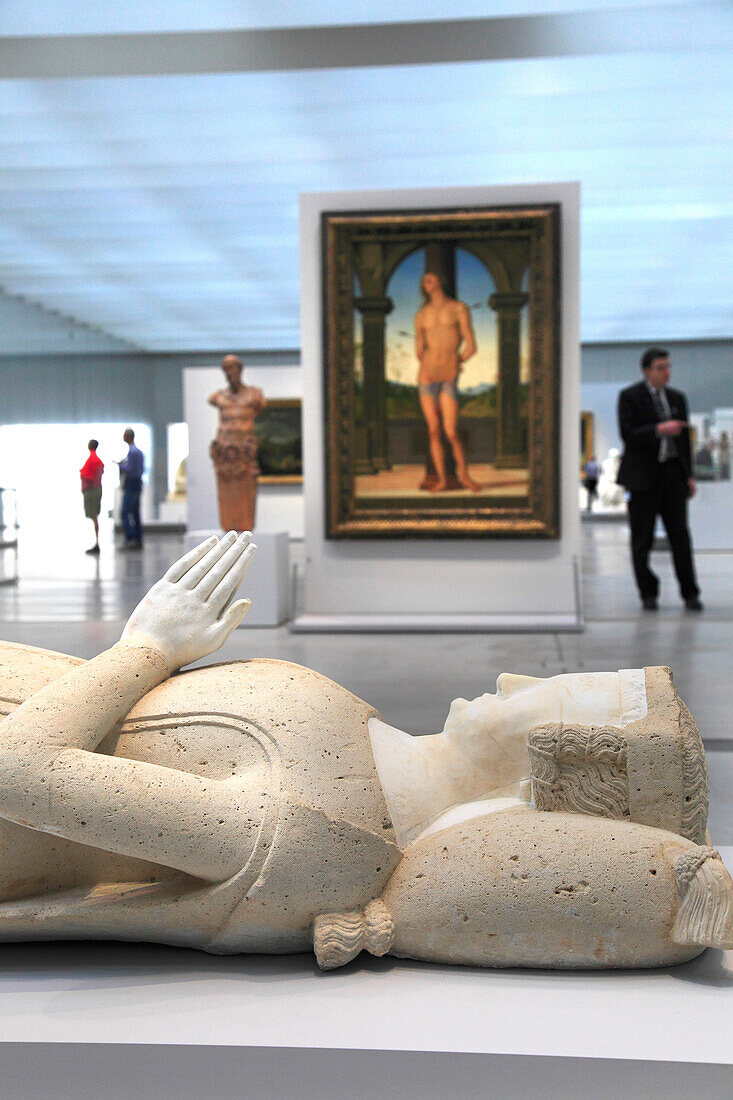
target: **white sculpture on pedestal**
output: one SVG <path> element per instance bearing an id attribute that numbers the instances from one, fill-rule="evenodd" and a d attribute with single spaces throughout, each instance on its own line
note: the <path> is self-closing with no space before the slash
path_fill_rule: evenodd
<path id="1" fill-rule="evenodd" d="M 598 484 L 598 497 L 599 505 L 604 509 L 618 508 L 624 504 L 625 498 L 624 488 L 616 482 L 621 460 L 620 451 L 616 448 L 610 448 L 606 457 L 601 464 L 601 472 Z"/>
<path id="2" fill-rule="evenodd" d="M 601 967 L 665 965 L 690 959 L 708 945 L 733 946 L 733 883 L 706 836 L 707 784 L 700 736 L 664 668 L 549 678 L 500 676 L 497 694 L 453 702 L 443 734 L 415 739 L 386 725 L 371 707 L 317 673 L 279 660 L 253 660 L 171 674 L 217 649 L 241 620 L 249 601 L 232 601 L 254 550 L 247 535 L 209 540 L 175 564 L 135 610 L 118 644 L 89 662 L 22 646 L 0 646 L 0 841 L 0 939 L 101 937 L 182 944 L 220 953 L 314 951 L 325 969 L 350 961 L 359 951 L 490 966 Z"/>

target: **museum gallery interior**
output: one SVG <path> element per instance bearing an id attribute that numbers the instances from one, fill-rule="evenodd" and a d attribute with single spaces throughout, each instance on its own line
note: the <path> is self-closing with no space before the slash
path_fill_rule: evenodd
<path id="1" fill-rule="evenodd" d="M 9 0 L 0 11 L 0 979 L 2 1093 L 14 1097 L 517 1097 L 733 1096 L 733 668 L 733 312 L 732 6 L 724 0 L 531 0 L 278 4 L 233 0 L 155 5 Z"/>

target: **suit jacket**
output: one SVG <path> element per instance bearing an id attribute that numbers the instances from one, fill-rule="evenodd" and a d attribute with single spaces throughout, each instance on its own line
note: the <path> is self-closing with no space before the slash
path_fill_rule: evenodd
<path id="1" fill-rule="evenodd" d="M 623 390 L 619 395 L 618 406 L 619 429 L 625 447 L 617 478 L 619 484 L 634 492 L 652 489 L 656 481 L 658 458 L 661 439 L 656 433 L 656 425 L 662 418 L 658 416 L 647 384 L 643 381 Z M 665 388 L 672 419 L 688 420 L 687 399 L 683 393 L 670 387 Z M 692 477 L 689 431 L 684 428 L 675 440 L 685 479 Z"/>

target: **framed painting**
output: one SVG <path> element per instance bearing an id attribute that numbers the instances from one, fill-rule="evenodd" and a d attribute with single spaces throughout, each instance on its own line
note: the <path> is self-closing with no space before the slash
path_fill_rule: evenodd
<path id="1" fill-rule="evenodd" d="M 382 212 L 324 212 L 322 218 L 326 488 L 326 538 L 450 537 L 559 538 L 560 528 L 559 486 L 560 306 L 560 205 L 551 203 L 531 206 Z"/>
<path id="2" fill-rule="evenodd" d="M 257 483 L 267 485 L 290 485 L 303 483 L 301 403 L 299 398 L 287 399 L 268 399 L 266 407 L 256 417 L 256 432 L 258 440 L 258 463 L 261 470 Z"/>

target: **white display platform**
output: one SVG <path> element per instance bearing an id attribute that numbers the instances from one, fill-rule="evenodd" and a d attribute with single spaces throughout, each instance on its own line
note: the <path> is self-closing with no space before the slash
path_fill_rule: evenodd
<path id="1" fill-rule="evenodd" d="M 8 538 L 0 542 L 0 585 L 8 585 L 16 583 L 18 579 L 17 552 L 17 539 Z M 2 539 L 2 532 L 0 529 L 0 539 Z"/>
<path id="2" fill-rule="evenodd" d="M 24 1074 L 37 1084 L 43 1068 L 51 1075 L 48 1096 L 130 1097 L 139 1088 L 144 1096 L 286 1096 L 371 1097 L 496 1096 L 548 1097 L 681 1097 L 693 1092 L 697 1099 L 733 1095 L 733 952 L 709 951 L 687 965 L 662 970 L 575 972 L 448 967 L 362 955 L 348 967 L 325 974 L 318 972 L 313 957 L 209 956 L 197 952 L 143 945 L 81 943 L 2 945 L 0 1072 L 13 1098 L 44 1094 L 21 1090 Z M 60 1091 L 64 1072 L 77 1091 Z M 730 867 L 733 848 L 721 850 Z"/>
<path id="3" fill-rule="evenodd" d="M 218 529 L 219 521 L 215 472 L 209 454 L 209 445 L 216 435 L 218 422 L 218 411 L 208 404 L 208 397 L 227 383 L 220 368 L 213 365 L 209 367 L 192 367 L 183 369 L 183 392 L 184 416 L 189 428 L 189 453 L 187 467 L 188 530 Z M 255 522 L 258 529 L 273 531 L 286 530 L 292 538 L 302 538 L 304 526 L 303 509 L 303 489 L 301 485 L 258 485 Z M 297 366 L 247 366 L 243 373 L 243 382 L 262 388 L 267 398 L 299 398 L 302 393 L 301 367 Z"/>
<path id="4" fill-rule="evenodd" d="M 252 537 L 258 548 L 253 558 L 240 592 L 252 600 L 252 606 L 243 620 L 240 628 L 270 626 L 278 626 L 288 620 L 290 612 L 290 568 L 289 539 L 286 531 L 270 532 L 256 529 Z M 221 529 L 188 530 L 183 540 L 185 549 L 191 549 L 212 535 L 221 535 Z"/>
<path id="5" fill-rule="evenodd" d="M 697 482 L 697 492 L 694 498 L 690 501 L 688 511 L 694 550 L 720 550 L 724 551 L 733 549 L 733 481 L 729 480 Z"/>
<path id="6" fill-rule="evenodd" d="M 576 615 L 517 615 L 511 616 L 471 615 L 365 615 L 361 616 L 319 615 L 298 614 L 290 625 L 292 633 L 410 633 L 419 632 L 442 633 L 472 633 L 499 632 L 504 633 L 583 632 L 583 621 Z"/>
<path id="7" fill-rule="evenodd" d="M 158 511 L 158 516 L 159 522 L 168 525 L 182 525 L 186 527 L 188 511 L 186 501 L 164 501 L 159 504 Z"/>
<path id="8" fill-rule="evenodd" d="M 581 604 L 575 566 L 580 556 L 581 523 L 577 505 L 577 464 L 580 378 L 579 327 L 579 186 L 573 183 L 511 186 L 319 193 L 301 195 L 301 324 L 305 485 L 305 572 L 302 604 L 294 621 L 294 630 L 405 630 L 465 629 L 508 630 L 527 629 L 582 630 Z M 325 536 L 325 489 L 323 419 L 323 339 L 321 215 L 324 211 L 465 208 L 490 205 L 513 205 L 550 202 L 561 203 L 561 471 L 561 536 L 559 540 L 501 539 L 328 540 Z"/>

